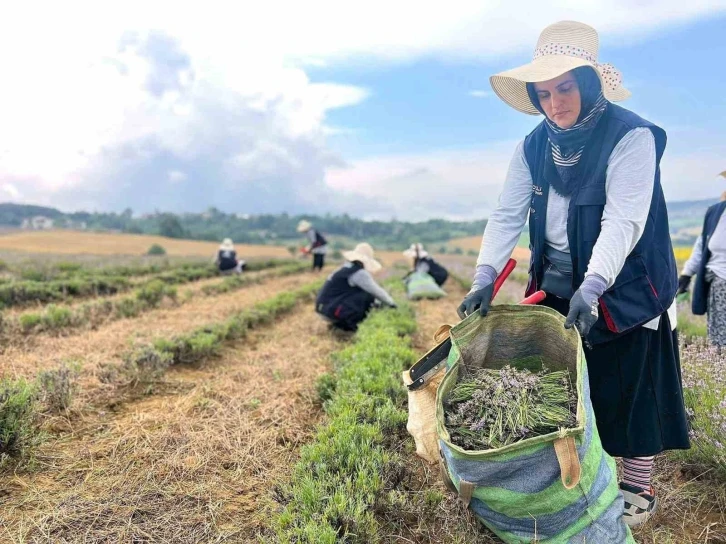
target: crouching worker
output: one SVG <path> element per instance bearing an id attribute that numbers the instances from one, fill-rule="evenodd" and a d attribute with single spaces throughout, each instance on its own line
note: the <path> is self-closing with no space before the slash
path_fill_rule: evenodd
<path id="1" fill-rule="evenodd" d="M 232 240 L 229 238 L 225 238 L 220 246 L 214 263 L 222 274 L 228 274 L 235 273 L 240 274 L 245 268 L 245 260 L 238 260 Z"/>
<path id="2" fill-rule="evenodd" d="M 304 253 L 312 254 L 313 260 L 312 271 L 321 271 L 324 266 L 325 255 L 327 254 L 327 241 L 323 235 L 318 230 L 313 227 L 311 223 L 305 220 L 301 220 L 298 225 L 297 230 L 300 233 L 305 233 L 309 241 L 309 246 L 304 249 Z"/>
<path id="3" fill-rule="evenodd" d="M 423 245 L 419 243 L 413 243 L 408 250 L 403 251 L 403 255 L 412 261 L 412 271 L 425 273 L 430 275 L 434 280 L 438 286 L 442 286 L 446 281 L 448 277 L 448 270 L 434 260 L 424 249 Z"/>
<path id="4" fill-rule="evenodd" d="M 374 279 L 372 275 L 379 271 L 383 267 L 374 257 L 374 251 L 368 243 L 361 243 L 352 251 L 342 252 L 347 262 L 330 276 L 319 293 L 316 302 L 316 311 L 330 322 L 333 327 L 347 331 L 356 331 L 359 323 L 363 321 L 371 308 L 377 301 L 387 306 L 395 308 L 396 304 L 393 299 Z"/>

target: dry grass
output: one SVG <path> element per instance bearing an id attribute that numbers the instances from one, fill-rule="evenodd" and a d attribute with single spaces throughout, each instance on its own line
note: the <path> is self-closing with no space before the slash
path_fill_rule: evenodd
<path id="1" fill-rule="evenodd" d="M 659 495 L 659 510 L 649 522 L 634 531 L 634 536 L 639 544 L 726 544 L 726 482 L 710 478 L 709 474 L 694 467 L 685 467 L 674 461 L 665 455 L 659 455 L 656 461 L 654 476 L 654 485 Z"/>
<path id="2" fill-rule="evenodd" d="M 49 231 L 24 231 L 0 236 L 0 250 L 6 250 L 36 253 L 46 253 L 70 255 L 107 255 L 111 256 L 122 255 L 144 255 L 153 244 L 162 245 L 170 256 L 195 256 L 213 258 L 219 246 L 219 242 L 209 242 L 173 239 L 159 236 L 85 232 L 62 230 L 53 230 Z M 259 257 L 290 257 L 286 248 L 277 246 L 251 245 L 239 244 L 235 247 L 240 258 Z"/>
<path id="3" fill-rule="evenodd" d="M 307 440 L 320 414 L 312 382 L 327 366 L 330 353 L 341 347 L 308 305 L 270 328 L 254 332 L 241 343 L 224 350 L 222 357 L 198 369 L 176 368 L 167 373 L 167 393 L 124 406 L 119 413 L 95 413 L 80 421 L 71 421 L 69 430 L 54 437 L 40 451 L 41 468 L 37 473 L 17 474 L 0 483 L 1 525 L 0 538 L 3 542 L 251 542 L 263 530 L 271 504 L 271 482 L 282 477 L 296 456 L 297 447 Z"/>
<path id="4" fill-rule="evenodd" d="M 52 336 L 37 336 L 31 344 L 6 346 L 0 356 L 0 375 L 33 377 L 40 369 L 55 367 L 61 361 L 79 362 L 82 368 L 81 382 L 86 390 L 104 386 L 98 380 L 99 369 L 108 363 L 119 362 L 123 354 L 134 345 L 151 342 L 156 339 L 171 337 L 210 323 L 218 322 L 243 309 L 283 291 L 288 291 L 312 281 L 318 277 L 307 273 L 273 279 L 261 285 L 217 296 L 192 299 L 189 303 L 177 307 L 157 309 L 134 318 L 115 321 L 97 330 L 84 331 L 80 334 L 62 337 Z"/>

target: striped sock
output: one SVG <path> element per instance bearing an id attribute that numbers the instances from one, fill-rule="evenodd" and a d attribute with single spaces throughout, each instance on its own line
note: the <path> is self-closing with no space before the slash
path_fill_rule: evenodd
<path id="1" fill-rule="evenodd" d="M 651 491 L 651 476 L 654 460 L 654 456 L 648 457 L 623 458 L 623 483 L 644 489 L 649 492 Z"/>

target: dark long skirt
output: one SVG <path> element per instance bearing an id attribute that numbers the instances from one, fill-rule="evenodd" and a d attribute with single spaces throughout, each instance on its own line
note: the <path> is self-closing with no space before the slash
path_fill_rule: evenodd
<path id="1" fill-rule="evenodd" d="M 640 327 L 614 340 L 585 349 L 593 405 L 599 434 L 605 451 L 615 457 L 640 457 L 654 455 L 666 450 L 689 448 L 688 426 L 683 398 L 677 331 L 672 331 L 667 313 L 663 313 L 658 330 Z M 552 296 L 543 303 L 566 316 L 570 301 Z"/>
<path id="2" fill-rule="evenodd" d="M 313 270 L 320 270 L 324 267 L 325 255 L 323 254 L 313 254 L 313 267 L 312 265 Z"/>

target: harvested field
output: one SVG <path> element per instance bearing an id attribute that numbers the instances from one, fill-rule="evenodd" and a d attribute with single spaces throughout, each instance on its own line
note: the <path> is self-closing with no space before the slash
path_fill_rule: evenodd
<path id="1" fill-rule="evenodd" d="M 3 542 L 250 542 L 265 527 L 272 482 L 287 471 L 298 447 L 308 439 L 320 413 L 313 386 L 314 378 L 329 365 L 329 356 L 341 343 L 313 313 L 309 304 L 272 326 L 224 349 L 222 356 L 198 368 L 172 368 L 167 374 L 162 393 L 121 406 L 117 412 L 96 412 L 67 423 L 69 430 L 52 437 L 38 452 L 39 471 L 5 479 L 2 489 Z"/>
<path id="2" fill-rule="evenodd" d="M 65 335 L 37 334 L 30 338 L 13 337 L 0 354 L 0 378 L 32 378 L 65 362 L 79 371 L 69 408 L 38 410 L 36 422 L 45 439 L 15 466 L 0 455 L 0 542 L 24 543 L 199 542 L 275 542 L 293 534 L 307 534 L 299 542 L 358 542 L 414 542 L 495 544 L 500 541 L 480 525 L 455 497 L 445 490 L 437 470 L 414 455 L 413 441 L 406 432 L 405 392 L 399 381 L 403 363 L 433 346 L 432 334 L 442 323 L 457 323 L 456 308 L 469 289 L 474 258 L 445 255 L 440 259 L 455 274 L 445 286 L 448 298 L 416 302 L 377 314 L 374 328 L 357 336 L 332 334 L 314 312 L 307 293 L 279 306 L 262 306 L 324 278 L 307 272 L 272 279 L 221 294 L 202 294 L 225 279 L 200 280 L 179 288 L 178 302 L 167 302 L 134 317 L 99 322 L 97 329 L 77 329 Z M 713 469 L 692 463 L 688 457 L 659 456 L 654 481 L 662 499 L 658 515 L 635 533 L 640 544 L 717 544 L 726 542 L 726 484 Z M 108 368 L 123 368 L 125 358 L 137 347 L 167 340 L 158 353 L 173 353 L 175 344 L 167 341 L 183 336 L 199 341 L 195 358 L 183 359 L 148 379 L 107 379 Z M 514 303 L 522 298 L 528 258 L 519 255 L 519 266 L 494 303 Z M 389 278 L 401 300 L 401 288 L 394 276 L 403 274 L 404 258 L 394 251 L 380 255 L 388 267 L 379 278 Z M 230 319 L 242 313 L 262 316 L 249 331 L 218 336 Z M 342 382 L 349 395 L 331 412 L 323 412 L 320 395 L 327 399 Z M 309 480 L 318 470 L 339 482 L 335 488 Z M 309 526 L 294 517 L 308 509 Z M 325 521 L 315 517 L 325 510 Z"/>
<path id="3" fill-rule="evenodd" d="M 143 235 L 96 233 L 83 231 L 70 233 L 64 230 L 54 231 L 27 231 L 0 235 L 0 250 L 21 251 L 33 253 L 46 253 L 70 255 L 128 255 L 137 256 L 144 255 L 153 244 L 159 244 L 164 248 L 169 256 L 206 257 L 211 260 L 215 255 L 219 246 L 218 242 L 193 241 Z M 291 256 L 285 247 L 237 244 L 236 249 L 240 258 L 259 257 L 274 257 L 285 258 Z"/>
<path id="4" fill-rule="evenodd" d="M 315 277 L 307 273 L 294 276 L 277 278 L 251 289 L 215 296 L 194 299 L 187 304 L 176 307 L 157 309 L 132 319 L 124 319 L 110 323 L 103 328 L 68 337 L 38 337 L 31 346 L 8 346 L 0 355 L 0 367 L 3 375 L 33 377 L 40 369 L 56 367 L 61 361 L 73 361 L 81 364 L 87 379 L 97 380 L 99 371 L 105 364 L 120 360 L 123 354 L 135 345 L 184 333 L 205 324 L 220 321 L 246 307 L 283 291 L 287 291 L 313 281 Z"/>

